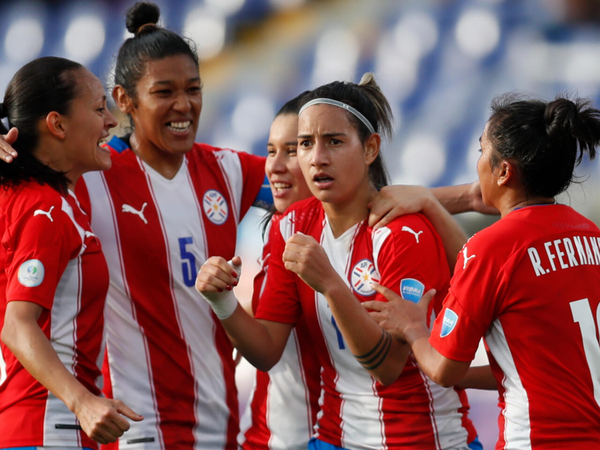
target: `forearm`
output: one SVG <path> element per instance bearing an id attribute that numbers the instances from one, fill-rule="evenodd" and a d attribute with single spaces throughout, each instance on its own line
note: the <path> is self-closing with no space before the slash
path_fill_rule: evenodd
<path id="1" fill-rule="evenodd" d="M 51 344 L 35 321 L 20 321 L 16 323 L 6 320 L 2 333 L 2 340 L 28 372 L 47 389 L 54 395 L 65 403 L 69 409 L 75 413 L 81 403 L 86 396 L 93 395 L 71 374 L 60 360 Z"/>
<path id="2" fill-rule="evenodd" d="M 450 387 L 459 383 L 469 367 L 469 363 L 457 362 L 444 357 L 429 342 L 430 331 L 425 324 L 415 324 L 415 326 L 405 329 L 405 335 L 406 339 L 411 348 L 415 358 L 421 370 L 433 381 L 443 387 Z"/>
<path id="3" fill-rule="evenodd" d="M 473 201 L 471 193 L 471 184 L 462 184 L 464 185 L 437 187 L 430 190 L 436 198 L 445 209 L 451 214 L 456 214 L 473 211 Z"/>
<path id="4" fill-rule="evenodd" d="M 270 327 L 288 329 L 288 335 L 292 325 L 280 324 L 258 320 L 248 314 L 240 304 L 231 316 L 221 321 L 224 328 L 234 346 L 254 367 L 265 372 L 269 370 L 277 363 L 281 356 L 283 348 L 276 338 L 271 332 Z M 288 339 L 281 337 L 284 342 L 284 347 Z"/>
<path id="5" fill-rule="evenodd" d="M 426 216 L 438 233 L 443 243 L 448 263 L 452 272 L 456 263 L 457 256 L 467 239 L 466 235 L 460 226 L 448 211 L 443 207 L 441 203 L 431 196 L 425 203 L 422 212 Z"/>
<path id="6" fill-rule="evenodd" d="M 498 388 L 496 380 L 489 365 L 484 366 L 470 367 L 465 376 L 457 386 L 466 389 L 468 388 L 484 390 L 497 390 Z"/>
<path id="7" fill-rule="evenodd" d="M 349 349 L 363 367 L 382 384 L 387 385 L 395 381 L 403 369 L 410 351 L 409 347 L 392 338 L 390 334 L 379 326 L 369 315 L 365 308 L 363 308 L 346 285 L 340 279 L 324 294 L 332 311 L 337 327 L 342 335 Z"/>

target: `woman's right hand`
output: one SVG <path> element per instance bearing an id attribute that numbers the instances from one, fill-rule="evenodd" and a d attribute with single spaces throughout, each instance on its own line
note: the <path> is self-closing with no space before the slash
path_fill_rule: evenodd
<path id="1" fill-rule="evenodd" d="M 241 258 L 236 256 L 232 260 L 232 264 L 228 263 L 224 258 L 215 256 L 208 259 L 202 266 L 197 275 L 195 286 L 196 290 L 206 298 L 211 301 L 218 301 L 227 295 L 227 291 L 231 291 L 238 283 L 241 270 Z"/>
<path id="2" fill-rule="evenodd" d="M 11 163 L 18 155 L 12 146 L 17 139 L 18 135 L 18 128 L 13 127 L 4 135 L 0 135 L 0 158 L 7 163 Z"/>
<path id="3" fill-rule="evenodd" d="M 83 400 L 81 400 L 73 410 L 78 419 L 82 429 L 90 438 L 101 444 L 106 444 L 114 442 L 127 431 L 130 427 L 129 423 L 126 417 L 135 421 L 142 421 L 143 417 L 136 413 L 121 401 L 96 396 L 88 392 Z"/>

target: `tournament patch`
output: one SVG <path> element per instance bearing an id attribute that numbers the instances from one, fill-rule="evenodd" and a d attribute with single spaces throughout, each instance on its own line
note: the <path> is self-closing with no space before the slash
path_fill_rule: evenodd
<path id="1" fill-rule="evenodd" d="M 216 190 L 211 189 L 211 190 L 206 191 L 203 197 L 203 209 L 208 219 L 213 223 L 217 225 L 221 225 L 227 220 L 228 214 L 228 206 L 227 202 L 222 194 Z"/>
<path id="2" fill-rule="evenodd" d="M 363 259 L 356 264 L 351 273 L 351 283 L 354 290 L 359 294 L 363 296 L 372 296 L 376 291 L 371 286 L 371 282 L 380 283 L 380 276 L 375 268 L 374 264 L 369 259 Z"/>
<path id="3" fill-rule="evenodd" d="M 440 334 L 441 338 L 448 336 L 452 332 L 456 325 L 458 320 L 458 316 L 455 312 L 448 308 L 446 308 L 444 313 L 443 322 Z"/>
<path id="4" fill-rule="evenodd" d="M 34 259 L 23 262 L 19 268 L 18 273 L 18 280 L 23 286 L 30 287 L 35 287 L 40 285 L 43 281 L 45 272 L 43 263 L 37 259 Z"/>
<path id="5" fill-rule="evenodd" d="M 402 279 L 400 283 L 400 293 L 403 299 L 417 303 L 421 298 L 424 292 L 424 284 L 415 279 L 409 278 L 407 279 Z"/>

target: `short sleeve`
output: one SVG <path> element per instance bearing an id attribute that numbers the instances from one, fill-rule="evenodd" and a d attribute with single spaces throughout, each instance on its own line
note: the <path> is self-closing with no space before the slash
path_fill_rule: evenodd
<path id="1" fill-rule="evenodd" d="M 2 244 L 6 253 L 5 268 L 7 278 L 6 297 L 7 301 L 30 301 L 47 309 L 51 308 L 59 281 L 69 259 L 70 248 L 66 243 L 65 214 L 62 213 L 62 199 L 59 195 L 53 196 L 40 196 L 34 192 L 34 196 L 23 199 L 18 199 L 12 208 L 5 232 L 2 238 Z"/>
<path id="2" fill-rule="evenodd" d="M 481 339 L 497 315 L 496 297 L 497 285 L 502 266 L 493 256 L 493 252 L 487 252 L 479 236 L 474 236 L 463 248 L 459 254 L 457 261 L 454 275 L 451 281 L 449 293 L 444 300 L 442 313 L 436 318 L 429 342 L 442 354 L 449 359 L 468 362 L 473 359 Z"/>
<path id="3" fill-rule="evenodd" d="M 381 277 L 380 284 L 392 290 L 407 300 L 418 302 L 424 293 L 434 288 L 438 291 L 435 302 L 441 303 L 447 289 L 449 277 L 449 271 L 441 241 L 430 223 L 422 215 L 409 215 L 398 218 L 386 227 L 375 230 L 373 236 L 375 262 Z M 387 301 L 381 294 L 377 294 L 376 300 Z"/>
<path id="4" fill-rule="evenodd" d="M 254 205 L 266 208 L 270 207 L 273 203 L 272 197 L 269 185 L 265 178 L 265 158 L 242 152 L 237 152 L 241 165 L 243 179 L 242 196 L 240 211 L 240 219 L 244 216 L 250 207 Z"/>
<path id="5" fill-rule="evenodd" d="M 271 248 L 271 252 L 266 269 L 266 282 L 262 293 L 259 302 L 255 317 L 261 319 L 283 323 L 296 324 L 302 315 L 302 311 L 297 283 L 297 276 L 292 272 L 286 269 L 283 262 L 282 257 L 285 247 L 285 241 L 280 226 L 272 226 L 269 233 L 269 241 Z M 278 225 L 286 225 L 286 218 L 285 216 Z"/>

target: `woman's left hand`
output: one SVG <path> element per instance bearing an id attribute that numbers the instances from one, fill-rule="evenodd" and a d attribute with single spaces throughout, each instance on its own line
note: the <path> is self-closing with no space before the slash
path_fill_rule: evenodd
<path id="1" fill-rule="evenodd" d="M 327 255 L 321 245 L 311 236 L 305 235 L 301 233 L 296 233 L 287 240 L 285 250 L 283 254 L 283 261 L 287 269 L 299 275 L 302 280 L 313 289 L 318 292 L 323 293 L 326 291 L 329 282 L 337 278 L 337 274 L 331 265 Z"/>

